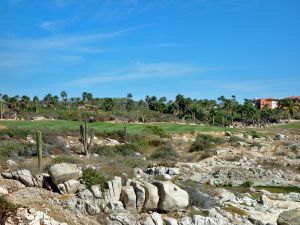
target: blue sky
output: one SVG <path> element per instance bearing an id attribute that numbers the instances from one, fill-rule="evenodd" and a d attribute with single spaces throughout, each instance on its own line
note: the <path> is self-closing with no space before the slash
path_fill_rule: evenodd
<path id="1" fill-rule="evenodd" d="M 300 1 L 294 0 L 130 0 L 0 0 L 0 93 L 38 96 L 43 97 L 48 93 L 59 94 L 61 90 L 66 90 L 70 96 L 80 96 L 83 91 L 92 92 L 95 97 L 122 97 L 131 92 L 136 100 L 148 95 L 165 96 L 172 100 L 176 94 L 181 93 L 192 98 L 216 98 L 222 95 L 228 96 L 235 95 L 240 99 L 258 97 L 281 97 L 299 94 L 300 78 Z"/>

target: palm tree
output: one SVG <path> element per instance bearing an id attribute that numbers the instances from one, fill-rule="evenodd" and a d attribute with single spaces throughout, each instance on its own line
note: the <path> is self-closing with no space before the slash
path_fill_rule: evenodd
<path id="1" fill-rule="evenodd" d="M 244 124 L 244 120 L 243 115 L 245 110 L 243 106 L 244 105 L 238 104 L 236 107 L 236 112 L 240 114 L 240 118 L 242 123 Z"/>
<path id="2" fill-rule="evenodd" d="M 269 122 L 273 114 L 272 108 L 271 110 L 269 107 L 269 105 L 264 105 L 264 107 L 263 107 L 261 112 L 261 116 L 264 121 L 264 123 L 268 123 L 269 125 Z"/>
<path id="3" fill-rule="evenodd" d="M 18 109 L 19 101 L 19 97 L 17 94 L 16 96 L 9 98 L 8 103 L 9 108 L 16 110 Z"/>
<path id="4" fill-rule="evenodd" d="M 210 116 L 212 120 L 212 124 L 214 127 L 215 123 L 215 118 L 217 114 L 217 112 L 215 108 L 216 107 L 212 107 L 209 111 L 209 116 Z"/>
<path id="5" fill-rule="evenodd" d="M 252 124 L 254 125 L 255 124 L 255 120 L 257 117 L 259 113 L 259 111 L 255 108 L 253 104 L 250 100 L 246 100 L 244 104 L 244 107 L 245 113 L 250 120 L 252 120 Z"/>
<path id="6" fill-rule="evenodd" d="M 45 105 L 50 108 L 50 104 L 52 96 L 50 93 L 46 95 L 43 100 Z"/>
<path id="7" fill-rule="evenodd" d="M 55 95 L 56 96 L 52 96 L 50 100 L 49 106 L 51 109 L 55 109 L 59 99 L 59 97 Z"/>
<path id="8" fill-rule="evenodd" d="M 68 100 L 66 91 L 61 91 L 60 95 L 64 103 L 65 107 L 66 109 L 67 107 L 67 102 Z"/>
<path id="9" fill-rule="evenodd" d="M 298 102 L 291 100 L 293 99 L 285 99 L 279 102 L 279 107 L 283 109 L 284 110 L 284 114 L 288 119 L 289 123 L 290 121 L 292 116 L 293 117 L 297 111 L 299 107 L 299 103 L 296 103 Z"/>
<path id="10" fill-rule="evenodd" d="M 38 113 L 39 111 L 39 100 L 38 96 L 34 96 L 33 98 L 33 102 L 35 106 L 35 112 Z"/>
<path id="11" fill-rule="evenodd" d="M 25 95 L 24 94 L 21 98 L 20 103 L 22 109 L 28 109 L 28 108 L 30 101 L 30 97 L 29 97 Z"/>
<path id="12" fill-rule="evenodd" d="M 234 113 L 236 109 L 234 102 L 231 100 L 226 99 L 224 103 L 224 106 L 223 107 L 225 111 L 226 115 L 228 115 L 231 119 L 231 124 L 233 124 L 233 119 Z"/>
<path id="13" fill-rule="evenodd" d="M 90 103 L 93 98 L 92 94 L 87 92 L 83 92 L 82 95 L 82 99 L 84 104 L 87 105 L 85 104 L 90 104 Z"/>

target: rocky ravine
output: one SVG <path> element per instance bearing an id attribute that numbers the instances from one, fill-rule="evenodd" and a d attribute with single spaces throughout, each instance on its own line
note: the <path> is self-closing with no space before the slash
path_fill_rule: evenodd
<path id="1" fill-rule="evenodd" d="M 94 185 L 88 188 L 81 183 L 82 169 L 76 165 L 63 163 L 52 165 L 48 173 L 38 174 L 34 176 L 27 170 L 21 170 L 13 172 L 5 171 L 0 178 L 0 195 L 6 195 L 11 201 L 21 205 L 16 215 L 8 220 L 6 224 L 97 224 L 120 225 L 204 225 L 257 224 L 300 225 L 300 193 L 272 193 L 256 188 L 250 188 L 248 192 L 243 193 L 221 188 L 213 188 L 216 186 L 225 187 L 228 183 L 238 186 L 248 181 L 256 185 L 288 185 L 299 186 L 299 174 L 289 169 L 300 164 L 297 148 L 290 149 L 288 144 L 281 144 L 286 142 L 285 137 L 277 137 L 273 139 L 262 138 L 239 143 L 239 147 L 230 147 L 226 149 L 216 149 L 216 155 L 196 163 L 179 163 L 174 167 L 155 166 L 143 171 L 137 168 L 134 169 L 134 178 L 130 179 L 125 174 L 121 177 L 116 177 L 112 180 L 107 182 L 107 189 L 103 189 L 98 185 Z M 201 186 L 203 190 L 189 193 L 178 186 L 179 183 L 186 181 Z M 270 168 L 265 165 L 275 161 L 287 168 Z M 199 198 L 201 207 L 189 207 L 189 203 L 195 198 Z M 155 181 L 152 175 L 161 175 L 166 181 Z M 299 146 L 299 136 L 293 136 L 293 145 Z M 271 153 L 275 151 L 285 151 L 286 155 Z M 250 145 L 251 142 L 259 143 L 259 146 Z M 255 199 L 254 195 L 260 195 L 259 199 Z M 231 159 L 236 157 L 236 161 Z M 200 209 L 205 207 L 205 211 Z"/>

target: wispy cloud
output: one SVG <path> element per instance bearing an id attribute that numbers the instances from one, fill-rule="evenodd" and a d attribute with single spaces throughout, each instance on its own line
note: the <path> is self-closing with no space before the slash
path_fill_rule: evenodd
<path id="1" fill-rule="evenodd" d="M 102 83 L 113 82 L 118 82 L 128 80 L 137 80 L 153 78 L 171 77 L 193 75 L 201 73 L 205 71 L 209 70 L 209 68 L 200 67 L 188 64 L 168 63 L 137 63 L 117 70 L 111 71 L 103 71 L 96 75 L 92 75 L 84 76 L 86 78 L 74 80 L 69 82 L 73 87 L 88 87 Z"/>
<path id="2" fill-rule="evenodd" d="M 21 49 L 28 49 L 32 50 L 37 49 L 64 49 L 71 46 L 77 47 L 84 44 L 93 42 L 100 41 L 117 37 L 124 35 L 136 29 L 138 29 L 135 27 L 104 33 L 80 34 L 72 34 L 63 36 L 59 36 L 40 38 L 25 39 L 23 38 L 0 38 L 0 48 Z"/>
<path id="3" fill-rule="evenodd" d="M 67 24 L 71 23 L 71 20 L 55 20 L 51 21 L 49 20 L 47 21 L 42 21 L 38 24 L 38 28 L 39 27 L 44 30 L 51 32 L 57 31 L 62 28 L 66 26 Z"/>
<path id="4" fill-rule="evenodd" d="M 38 38 L 26 38 L 12 37 L 0 38 L 0 75 L 13 72 L 18 73 L 26 73 L 26 72 L 34 74 L 35 72 L 50 71 L 57 70 L 57 68 L 63 68 L 68 65 L 77 63 L 84 60 L 87 57 L 92 54 L 102 54 L 108 50 L 101 49 L 104 40 L 112 39 L 126 35 L 140 27 L 132 27 L 124 29 L 117 30 L 110 32 L 86 33 L 62 35 L 54 35 Z"/>

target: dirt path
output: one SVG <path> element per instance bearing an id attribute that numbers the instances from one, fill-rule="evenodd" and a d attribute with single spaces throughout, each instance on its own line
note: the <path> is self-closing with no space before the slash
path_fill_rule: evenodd
<path id="1" fill-rule="evenodd" d="M 6 126 L 0 125 L 0 130 L 6 129 Z"/>

